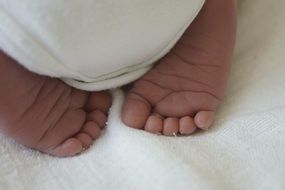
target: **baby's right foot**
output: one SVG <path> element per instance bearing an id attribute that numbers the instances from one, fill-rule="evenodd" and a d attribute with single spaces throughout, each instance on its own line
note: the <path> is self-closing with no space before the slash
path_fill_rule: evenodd
<path id="1" fill-rule="evenodd" d="M 170 136 L 179 134 L 184 135 L 190 135 L 198 128 L 205 130 L 211 126 L 214 120 L 215 112 L 223 96 L 229 73 L 230 63 L 234 47 L 236 24 L 235 0 L 207 0 L 203 8 L 195 20 L 188 28 L 182 37 L 171 51 L 156 64 L 156 66 L 141 78 L 135 82 L 128 94 L 123 107 L 122 118 L 124 123 L 131 127 L 148 131 L 148 132 Z"/>
<path id="2" fill-rule="evenodd" d="M 63 157 L 76 155 L 89 147 L 99 136 L 101 131 L 105 126 L 107 119 L 107 114 L 112 102 L 110 95 L 106 92 L 98 92 L 90 93 L 74 89 L 57 79 L 37 75 L 28 71 L 22 67 L 15 61 L 0 51 L 0 131 L 24 145 L 55 156 Z"/>

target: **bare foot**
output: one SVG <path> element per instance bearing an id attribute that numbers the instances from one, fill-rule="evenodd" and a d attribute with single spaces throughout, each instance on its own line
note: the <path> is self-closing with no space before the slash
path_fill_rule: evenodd
<path id="1" fill-rule="evenodd" d="M 108 111 L 111 105 L 111 96 L 106 92 L 98 92 L 90 93 L 74 89 L 65 84 L 59 80 L 41 76 L 32 73 L 21 67 L 13 60 L 0 51 L 0 130 L 10 137 L 14 139 L 18 142 L 28 147 L 56 156 L 63 157 L 76 155 L 89 147 L 100 135 L 101 130 L 105 127 Z"/>
<path id="2" fill-rule="evenodd" d="M 125 124 L 131 127 L 145 130 L 154 133 L 164 134 L 169 136 L 178 134 L 187 135 L 191 134 L 198 128 L 207 130 L 213 123 L 216 109 L 223 95 L 229 72 L 229 64 L 232 56 L 234 44 L 236 26 L 235 3 L 233 0 L 208 0 L 203 9 L 171 52 L 162 59 L 159 62 L 152 70 L 139 80 L 135 82 L 126 99 L 123 108 L 122 117 Z"/>

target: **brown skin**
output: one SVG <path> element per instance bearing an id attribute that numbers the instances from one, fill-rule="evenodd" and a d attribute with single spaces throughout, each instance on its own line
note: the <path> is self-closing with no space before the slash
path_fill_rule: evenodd
<path id="1" fill-rule="evenodd" d="M 15 61 L 0 51 L 0 131 L 22 144 L 31 148 L 36 149 L 49 154 L 62 157 L 67 156 L 72 156 L 77 154 L 88 148 L 100 135 L 101 130 L 104 128 L 107 120 L 107 114 L 108 110 L 111 105 L 111 98 L 109 94 L 105 92 L 90 93 L 74 89 L 65 84 L 59 80 L 47 77 L 37 75 L 28 71 L 22 67 Z"/>
<path id="2" fill-rule="evenodd" d="M 153 69 L 139 80 L 135 82 L 127 97 L 122 110 L 122 117 L 125 124 L 131 127 L 139 129 L 143 129 L 150 132 L 163 134 L 168 136 L 177 134 L 188 135 L 193 133 L 197 128 L 204 129 L 208 129 L 212 124 L 214 120 L 215 112 L 223 96 L 228 78 L 230 67 L 230 63 L 234 48 L 236 29 L 236 0 L 207 0 L 202 10 L 173 49 L 162 59 L 157 64 Z"/>
<path id="3" fill-rule="evenodd" d="M 203 9 L 171 52 L 158 62 L 152 70 L 135 83 L 127 97 L 123 107 L 122 117 L 125 124 L 135 128 L 144 129 L 149 132 L 167 135 L 174 135 L 178 134 L 187 135 L 192 134 L 197 128 L 206 129 L 210 127 L 214 119 L 215 111 L 223 95 L 229 72 L 229 64 L 233 51 L 236 27 L 236 6 L 234 0 L 208 0 Z M 80 153 L 91 145 L 99 136 L 106 123 L 108 111 L 112 103 L 110 95 L 106 92 L 95 92 L 91 93 L 77 90 L 56 79 L 38 75 L 28 71 L 0 50 L 0 132 L 4 133 L 25 146 L 56 156 L 72 156 Z"/>

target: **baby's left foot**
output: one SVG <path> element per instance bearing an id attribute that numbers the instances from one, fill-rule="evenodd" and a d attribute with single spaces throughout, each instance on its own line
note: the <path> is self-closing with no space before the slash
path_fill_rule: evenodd
<path id="1" fill-rule="evenodd" d="M 81 153 L 90 147 L 96 139 L 98 139 L 106 123 L 109 109 L 112 103 L 112 99 L 108 92 L 88 92 L 72 88 L 58 79 L 48 77 L 35 74 L 20 66 L 18 62 L 11 58 L 3 52 L 0 51 L 0 131 L 23 145 L 55 156 L 62 157 L 74 156 Z"/>
<path id="2" fill-rule="evenodd" d="M 213 123 L 216 109 L 219 104 L 224 92 L 229 72 L 229 63 L 233 52 L 235 33 L 235 6 L 234 1 L 224 0 L 217 1 L 213 0 L 207 2 L 195 21 L 191 25 L 177 44 L 169 54 L 160 60 L 156 67 L 143 77 L 136 82 L 128 95 L 124 104 L 122 116 L 124 124 L 134 128 L 143 129 L 150 132 L 168 135 L 177 135 L 175 134 L 187 135 L 192 134 L 197 128 L 204 129 L 208 129 Z"/>

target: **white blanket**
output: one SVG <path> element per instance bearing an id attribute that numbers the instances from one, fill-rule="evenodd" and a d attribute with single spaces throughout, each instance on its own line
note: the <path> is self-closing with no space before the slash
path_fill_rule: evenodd
<path id="1" fill-rule="evenodd" d="M 25 148 L 4 137 L 0 137 L 0 190 L 18 190 L 22 189 L 33 190 L 69 190 L 74 189 L 115 190 L 143 190 L 152 189 L 171 190 L 175 189 L 182 190 L 246 190 L 284 190 L 285 186 L 285 57 L 285 23 L 284 0 L 244 0 L 239 3 L 239 26 L 237 48 L 232 66 L 232 72 L 225 99 L 219 110 L 217 121 L 211 130 L 188 137 L 175 138 L 161 137 L 125 127 L 121 122 L 119 117 L 121 106 L 124 96 L 120 90 L 114 90 L 115 103 L 112 109 L 108 127 L 103 135 L 90 150 L 78 157 L 62 159 L 51 157 Z"/>

